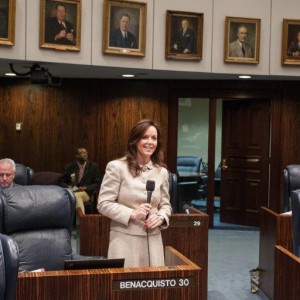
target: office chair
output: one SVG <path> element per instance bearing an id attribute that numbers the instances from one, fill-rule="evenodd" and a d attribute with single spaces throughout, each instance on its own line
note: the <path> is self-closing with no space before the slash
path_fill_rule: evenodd
<path id="1" fill-rule="evenodd" d="M 61 186 L 63 174 L 61 173 L 50 171 L 41 171 L 39 172 L 35 172 L 32 181 L 32 185 L 54 185 Z"/>
<path id="2" fill-rule="evenodd" d="M 300 189 L 300 165 L 289 165 L 284 168 L 283 173 L 283 211 L 281 212 L 287 212 L 291 210 L 291 192 L 294 190 Z"/>
<path id="3" fill-rule="evenodd" d="M 15 241 L 10 237 L 6 235 L 0 234 L 0 299 L 5 300 L 15 300 L 16 285 L 18 272 L 19 260 L 19 254 L 18 247 Z"/>
<path id="4" fill-rule="evenodd" d="M 221 182 L 221 163 L 220 163 L 217 168 L 215 172 L 214 185 L 214 195 L 216 196 L 220 196 Z"/>
<path id="5" fill-rule="evenodd" d="M 22 186 L 3 191 L 0 195 L 0 232 L 10 235 L 16 242 L 19 248 L 20 258 L 19 271 L 30 271 L 38 269 L 53 270 L 60 270 L 64 269 L 64 261 L 72 259 L 89 259 L 89 257 L 82 257 L 77 254 L 72 252 L 71 243 L 71 237 L 73 226 L 73 220 L 75 212 L 75 198 L 73 193 L 67 189 L 62 188 L 58 186 L 51 186 L 33 185 L 31 186 Z"/>
<path id="6" fill-rule="evenodd" d="M 33 182 L 32 181 L 34 175 L 34 171 L 29 167 L 26 167 L 26 166 L 22 164 L 16 163 L 16 172 L 14 180 L 15 183 L 21 185 L 29 185 Z"/>
<path id="7" fill-rule="evenodd" d="M 200 172 L 200 168 L 202 160 L 202 158 L 201 157 L 193 156 L 178 156 L 177 159 L 177 170 L 180 176 L 180 172 L 189 172 L 193 173 Z"/>
<path id="8" fill-rule="evenodd" d="M 169 184 L 169 188 L 170 202 L 172 207 L 173 213 L 176 213 L 177 211 L 177 175 L 174 173 L 168 172 L 169 178 L 168 176 Z"/>
<path id="9" fill-rule="evenodd" d="M 300 189 L 292 191 L 291 192 L 291 199 L 292 219 L 292 224 L 293 242 L 293 254 L 299 257 L 300 257 Z"/>

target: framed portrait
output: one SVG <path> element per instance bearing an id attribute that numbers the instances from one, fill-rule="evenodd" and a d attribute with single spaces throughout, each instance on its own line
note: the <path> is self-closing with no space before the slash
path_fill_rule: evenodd
<path id="1" fill-rule="evenodd" d="M 225 30 L 224 53 L 224 61 L 227 62 L 237 63 L 258 64 L 259 62 L 260 40 L 260 30 L 261 20 L 259 19 L 244 18 L 232 17 L 226 17 L 225 22 Z"/>
<path id="2" fill-rule="evenodd" d="M 166 17 L 166 38 L 165 55 L 166 59 L 175 60 L 185 60 L 198 61 L 202 60 L 203 38 L 203 13 L 184 12 L 167 10 Z"/>
<path id="3" fill-rule="evenodd" d="M 16 0 L 1 0 L 0 3 L 0 45 L 13 46 L 15 43 L 15 22 L 16 4 Z"/>
<path id="4" fill-rule="evenodd" d="M 141 56 L 141 57 L 145 56 L 146 40 L 147 7 L 146 3 L 117 0 L 108 0 L 104 1 L 103 20 L 103 45 L 102 49 L 103 53 L 108 54 L 120 55 Z"/>
<path id="5" fill-rule="evenodd" d="M 81 23 L 81 0 L 64 0 L 66 1 L 58 0 L 40 0 L 40 47 L 43 48 L 59 50 L 80 51 Z"/>
<path id="6" fill-rule="evenodd" d="M 300 65 L 300 20 L 283 19 L 282 43 L 282 64 L 285 65 Z"/>

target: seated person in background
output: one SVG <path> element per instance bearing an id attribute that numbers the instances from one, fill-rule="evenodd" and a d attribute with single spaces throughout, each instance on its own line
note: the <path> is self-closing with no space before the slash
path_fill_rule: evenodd
<path id="1" fill-rule="evenodd" d="M 15 162 L 11 159 L 9 158 L 5 158 L 0 160 L 0 191 L 5 189 L 9 189 L 15 186 L 17 186 L 18 185 L 13 182 L 15 176 L 16 168 Z"/>
<path id="2" fill-rule="evenodd" d="M 98 165 L 94 162 L 88 160 L 88 151 L 84 148 L 78 148 L 76 155 L 76 161 L 66 165 L 64 171 L 62 181 L 62 187 L 66 187 L 70 189 L 75 193 L 76 201 L 76 210 L 78 206 L 81 208 L 83 213 L 85 213 L 84 202 L 89 201 L 92 195 L 95 190 L 99 190 L 100 186 L 100 171 Z"/>

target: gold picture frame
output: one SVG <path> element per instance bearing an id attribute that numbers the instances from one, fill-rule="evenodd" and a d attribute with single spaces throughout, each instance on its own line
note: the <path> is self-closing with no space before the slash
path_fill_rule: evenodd
<path id="1" fill-rule="evenodd" d="M 102 50 L 104 54 L 138 56 L 145 57 L 146 41 L 147 6 L 147 3 L 113 0 L 108 0 L 104 1 L 103 18 L 103 41 Z"/>
<path id="2" fill-rule="evenodd" d="M 225 30 L 224 53 L 224 61 L 232 63 L 257 64 L 259 63 L 260 47 L 260 34 L 261 20 L 259 19 L 248 18 L 232 17 L 226 17 L 225 22 Z"/>
<path id="3" fill-rule="evenodd" d="M 202 13 L 187 12 L 167 10 L 166 15 L 166 36 L 165 55 L 166 59 L 171 60 L 185 60 L 198 61 L 202 60 L 203 42 L 203 22 L 204 14 Z"/>
<path id="4" fill-rule="evenodd" d="M 15 18 L 16 10 L 16 0 L 2 0 L 0 3 L 0 45 L 10 46 L 14 46 L 15 44 Z"/>
<path id="5" fill-rule="evenodd" d="M 300 20 L 290 19 L 283 19 L 282 42 L 282 65 L 300 65 L 300 45 L 298 44 L 298 40 L 300 43 Z"/>
<path id="6" fill-rule="evenodd" d="M 40 0 L 40 48 L 44 48 L 57 50 L 80 51 L 81 29 L 81 0 Z"/>

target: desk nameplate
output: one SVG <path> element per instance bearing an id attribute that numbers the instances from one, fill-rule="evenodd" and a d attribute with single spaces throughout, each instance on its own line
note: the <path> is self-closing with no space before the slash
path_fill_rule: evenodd
<path id="1" fill-rule="evenodd" d="M 112 289 L 113 291 L 136 290 L 153 289 L 180 288 L 186 288 L 195 287 L 195 277 L 182 277 L 178 278 L 160 278 L 152 279 L 146 278 L 148 279 L 125 280 L 113 281 L 112 284 Z"/>

